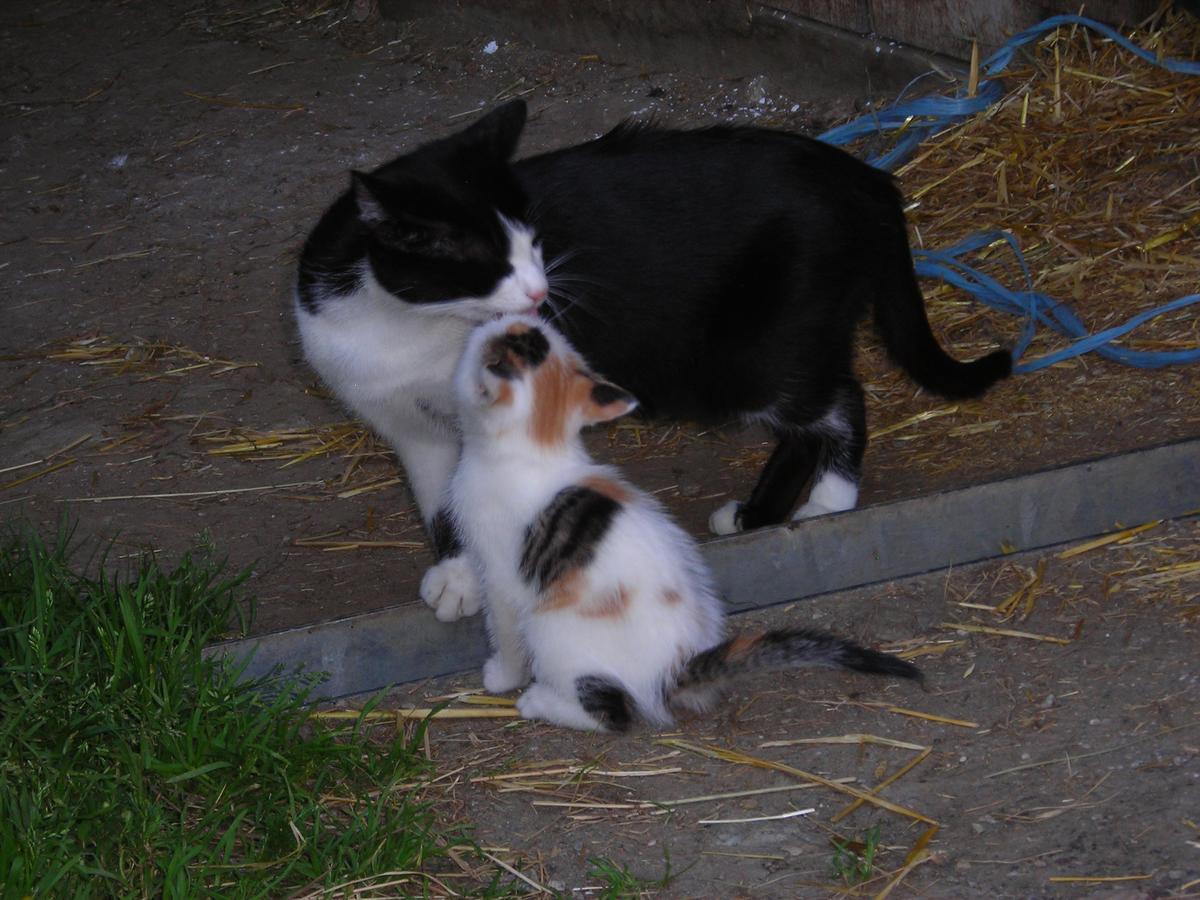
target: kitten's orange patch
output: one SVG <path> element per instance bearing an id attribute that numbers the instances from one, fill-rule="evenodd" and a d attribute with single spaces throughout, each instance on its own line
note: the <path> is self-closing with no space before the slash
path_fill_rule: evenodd
<path id="1" fill-rule="evenodd" d="M 630 499 L 631 495 L 628 489 L 623 485 L 615 480 L 598 476 L 590 476 L 581 482 L 582 486 L 586 487 L 618 503 L 625 503 Z"/>
<path id="2" fill-rule="evenodd" d="M 624 615 L 631 601 L 630 591 L 624 585 L 618 585 L 614 590 L 589 598 L 588 602 L 580 611 L 580 615 L 589 618 L 618 618 Z"/>
<path id="3" fill-rule="evenodd" d="M 495 397 L 493 401 L 493 406 L 504 406 L 511 405 L 513 401 L 513 392 L 511 384 L 506 381 L 501 381 L 498 386 Z"/>
<path id="4" fill-rule="evenodd" d="M 675 606 L 682 602 L 682 596 L 679 592 L 669 589 L 664 592 L 662 599 L 665 604 L 669 606 Z"/>
<path id="5" fill-rule="evenodd" d="M 517 336 L 528 333 L 532 330 L 531 326 L 522 322 L 515 322 L 506 327 L 506 332 L 508 335 Z"/>
<path id="6" fill-rule="evenodd" d="M 536 612 L 556 611 L 569 608 L 578 603 L 582 596 L 585 585 L 585 576 L 583 570 L 575 569 L 564 574 L 549 585 L 541 594 Z"/>
<path id="7" fill-rule="evenodd" d="M 572 412 L 583 407 L 590 399 L 592 382 L 573 365 L 555 355 L 551 355 L 538 367 L 533 376 L 533 409 L 529 427 L 530 436 L 534 442 L 546 446 L 556 446 L 567 440 L 567 425 Z"/>
<path id="8" fill-rule="evenodd" d="M 763 638 L 765 633 L 764 632 L 740 635 L 732 640 L 725 654 L 726 661 L 733 662 L 741 660 L 747 656 Z"/>

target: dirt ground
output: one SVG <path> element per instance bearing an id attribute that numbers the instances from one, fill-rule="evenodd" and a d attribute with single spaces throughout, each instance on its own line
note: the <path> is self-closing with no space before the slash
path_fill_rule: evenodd
<path id="1" fill-rule="evenodd" d="M 203 531 L 229 552 L 232 566 L 254 565 L 261 632 L 411 601 L 430 558 L 399 472 L 384 448 L 342 446 L 338 452 L 286 467 L 265 451 L 266 461 L 212 454 L 256 433 L 288 431 L 327 435 L 348 418 L 319 388 L 302 361 L 289 310 L 298 247 L 324 208 L 346 185 L 350 167 L 370 168 L 411 147 L 464 125 L 496 99 L 522 93 L 532 106 L 522 149 L 528 153 L 595 136 L 628 115 L 657 113 L 670 122 L 757 118 L 813 132 L 851 111 L 851 101 L 747 100 L 747 85 L 538 52 L 511 35 L 477 33 L 459 19 L 355 22 L 347 4 L 308 4 L 327 13 L 308 18 L 303 3 L 247 11 L 244 3 L 53 3 L 0 9 L 0 276 L 7 286 L 1 339 L 0 503 L 51 526 L 63 511 L 65 500 L 138 495 L 137 499 L 72 504 L 84 532 L 176 554 Z M 656 432 L 657 456 L 637 447 L 643 434 L 627 427 L 613 432 L 613 441 L 645 457 L 647 483 L 696 501 L 692 525 L 700 527 L 728 490 L 745 490 L 753 473 L 747 467 L 725 470 L 719 459 L 744 445 L 715 435 Z M 327 553 L 298 539 L 365 540 L 368 550 Z M 351 479 L 344 451 L 358 453 Z"/>
<path id="2" fill-rule="evenodd" d="M 910 852 L 932 819 L 941 829 L 892 895 L 936 897 L 1200 897 L 1200 599 L 1195 588 L 1200 519 L 1156 526 L 1117 542 L 1063 557 L 1059 548 L 797 603 L 736 619 L 739 630 L 809 622 L 909 656 L 926 672 L 926 687 L 818 670 L 754 676 L 741 683 L 718 711 L 668 734 L 582 735 L 513 719 L 436 720 L 429 725 L 427 745 L 441 779 L 426 793 L 447 820 L 473 823 L 481 845 L 540 885 L 583 897 L 602 884 L 589 860 L 607 857 L 649 882 L 677 872 L 670 884 L 647 889 L 663 897 L 823 897 L 847 886 L 834 875 L 832 839 L 861 841 L 873 824 L 881 827 L 877 870 L 855 895 L 876 896 L 896 878 Z M 699 755 L 670 741 L 728 749 L 871 789 L 919 758 L 915 766 L 878 794 L 910 811 L 904 814 L 867 807 L 832 821 L 854 798 L 811 784 L 806 778 Z M 477 674 L 432 682 L 386 697 L 380 707 L 415 706 L 480 686 Z M 1040 639 L 963 631 L 956 624 L 1016 630 Z M 781 790 L 677 805 L 676 800 L 774 788 Z M 960 720 L 952 725 L 899 713 L 893 707 Z M 991 609 L 1009 602 L 1015 611 L 1007 620 Z M 759 822 L 703 824 L 710 820 L 762 818 Z M 811 807 L 809 816 L 769 819 Z"/>
<path id="3" fill-rule="evenodd" d="M 449 132 L 498 99 L 523 94 L 532 110 L 521 152 L 534 152 L 596 135 L 630 114 L 684 125 L 747 120 L 814 133 L 853 113 L 858 98 L 788 96 L 772 91 L 769 78 L 710 78 L 534 49 L 514 34 L 481 33 L 452 15 L 409 21 L 354 17 L 366 4 L 288 2 L 254 9 L 232 2 L 134 4 L 62 1 L 0 10 L 0 197 L 6 212 L 0 232 L 0 275 L 6 286 L 1 352 L 0 505 L 49 526 L 68 508 L 85 533 L 116 540 L 119 547 L 176 554 L 203 531 L 240 567 L 254 565 L 259 633 L 411 601 L 429 556 L 401 477 L 386 450 L 360 438 L 301 362 L 289 310 L 295 255 L 310 226 L 346 182 L 348 168 L 373 166 L 420 142 Z M 1200 392 L 1187 389 L 1193 370 L 1121 371 L 1114 394 L 1111 364 L 1090 358 L 1003 384 L 980 403 L 951 405 L 922 394 L 883 357 L 864 328 L 862 363 L 875 439 L 868 453 L 862 503 L 895 499 L 1200 433 Z M 690 529 L 703 535 L 708 514 L 728 497 L 746 495 L 770 447 L 756 428 L 622 425 L 593 437 L 597 451 L 627 466 L 631 478 L 660 495 Z M 1019 323 L 943 303 L 947 344 L 966 357 L 1015 336 Z"/>
<path id="4" fill-rule="evenodd" d="M 495 101 L 521 93 L 532 108 L 523 153 L 593 137 L 627 115 L 655 115 L 672 124 L 754 121 L 815 133 L 853 112 L 857 98 L 787 96 L 744 77 L 716 79 L 534 49 L 514 34 L 480 33 L 460 19 L 355 21 L 356 4 L 135 3 L 62 1 L 0 8 L 0 278 L 5 286 L 0 356 L 0 507 L 50 527 L 68 510 L 85 534 L 115 540 L 119 557 L 149 549 L 171 559 L 202 535 L 252 571 L 259 633 L 411 601 L 429 556 L 400 476 L 385 450 L 361 438 L 301 363 L 288 307 L 298 245 L 354 167 L 369 168 L 424 140 L 446 134 Z M 686 724 L 679 738 L 730 747 L 871 787 L 924 750 L 874 745 L 761 747 L 771 741 L 865 733 L 930 748 L 930 755 L 883 794 L 943 826 L 898 891 L 936 896 L 1168 896 L 1200 876 L 1195 570 L 1200 532 L 1192 519 L 1047 566 L 1029 615 L 1004 622 L 985 609 L 1013 595 L 1042 557 L 1021 557 L 764 612 L 749 623 L 808 621 L 921 656 L 930 691 L 825 673 L 747 681 L 711 720 Z M 479 822 L 479 838 L 535 880 L 567 888 L 593 885 L 586 859 L 605 855 L 648 878 L 662 875 L 665 849 L 678 876 L 663 896 L 821 896 L 832 891 L 830 830 L 856 837 L 880 823 L 885 873 L 898 870 L 925 826 L 866 808 L 831 826 L 830 815 L 850 799 L 822 789 L 687 805 L 667 816 L 638 803 L 793 783 L 791 778 L 656 744 L 658 736 L 578 737 L 540 726 L 487 721 L 435 723 L 429 735 L 446 816 Z M 1200 434 L 1195 370 L 1127 371 L 1091 358 L 1010 381 L 979 402 L 951 407 L 921 393 L 885 362 L 865 330 L 862 363 L 873 430 L 861 500 L 871 504 Z M 594 435 L 594 445 L 700 534 L 710 509 L 748 490 L 768 448 L 758 430 L 626 424 Z M 935 325 L 955 352 L 968 357 L 1017 334 L 1018 322 L 948 308 Z M 561 760 L 655 773 L 633 778 L 593 773 L 571 785 L 529 774 L 520 793 L 467 778 L 558 767 Z M 973 622 L 1062 637 L 1066 644 L 954 631 L 941 622 Z M 765 816 L 811 805 L 813 816 L 735 825 L 699 825 L 699 819 Z M 975 722 L 964 728 L 890 713 L 875 701 Z M 1149 876 L 1118 883 L 1051 884 L 1050 876 Z M 637 808 L 533 806 L 531 801 L 625 803 Z M 425 697 L 476 683 L 467 678 L 420 688 Z"/>

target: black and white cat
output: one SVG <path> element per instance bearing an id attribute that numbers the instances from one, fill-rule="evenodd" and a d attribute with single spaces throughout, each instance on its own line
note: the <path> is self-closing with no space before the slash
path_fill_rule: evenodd
<path id="1" fill-rule="evenodd" d="M 421 596 L 446 621 L 479 610 L 479 590 L 441 503 L 460 448 L 451 376 L 471 325 L 498 315 L 541 310 L 602 374 L 634 393 L 646 414 L 701 420 L 744 419 L 766 423 L 779 441 L 748 501 L 718 508 L 709 524 L 719 534 L 776 523 L 790 515 L 806 485 L 812 484 L 796 518 L 853 508 L 867 433 L 862 390 L 853 372 L 854 327 L 871 309 L 889 354 L 923 387 L 950 398 L 975 397 L 1011 371 L 1011 356 L 1001 349 L 971 363 L 958 363 L 943 351 L 930 330 L 911 260 L 900 196 L 892 178 L 834 147 L 794 134 L 747 127 L 715 127 L 689 131 L 625 124 L 594 141 L 511 163 L 526 116 L 522 100 L 499 107 L 459 133 L 419 147 L 369 174 L 353 173 L 351 186 L 324 215 L 303 247 L 295 308 L 307 359 L 338 397 L 393 445 L 406 471 L 439 560 L 422 581 Z"/>

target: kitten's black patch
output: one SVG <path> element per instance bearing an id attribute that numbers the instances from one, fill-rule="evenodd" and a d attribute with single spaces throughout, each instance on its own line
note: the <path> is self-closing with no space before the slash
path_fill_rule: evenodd
<path id="1" fill-rule="evenodd" d="M 504 335 L 503 339 L 506 347 L 512 351 L 517 357 L 526 361 L 530 367 L 537 367 L 544 361 L 548 354 L 550 349 L 548 340 L 542 331 L 534 328 L 524 332 Z"/>
<path id="2" fill-rule="evenodd" d="M 506 379 L 514 379 L 521 369 L 535 368 L 543 362 L 549 353 L 549 343 L 544 334 L 539 330 L 534 329 L 529 331 L 515 334 L 504 334 L 490 341 L 485 354 L 484 364 L 488 371 L 497 376 Z"/>
<path id="3" fill-rule="evenodd" d="M 633 712 L 628 694 L 618 686 L 599 676 L 581 676 L 576 681 L 576 689 L 579 700 L 584 709 L 590 713 L 609 731 L 624 732 L 628 730 L 632 722 Z"/>
<path id="4" fill-rule="evenodd" d="M 592 401 L 601 407 L 616 402 L 633 402 L 633 397 L 627 392 L 615 385 L 605 382 L 598 382 L 592 388 L 591 393 Z"/>
<path id="5" fill-rule="evenodd" d="M 540 591 L 570 570 L 587 564 L 593 557 L 597 546 L 604 537 L 621 506 L 617 501 L 586 487 L 572 486 L 559 492 L 526 529 L 520 564 L 520 574 Z"/>
<path id="6" fill-rule="evenodd" d="M 508 380 L 514 379 L 517 375 L 518 371 L 511 357 L 498 339 L 490 346 L 484 360 L 484 367 L 495 376 Z"/>
<path id="7" fill-rule="evenodd" d="M 454 524 L 453 519 L 448 509 L 442 508 L 436 513 L 429 526 L 430 537 L 436 561 L 440 561 L 448 557 L 457 556 L 462 551 L 462 545 Z"/>

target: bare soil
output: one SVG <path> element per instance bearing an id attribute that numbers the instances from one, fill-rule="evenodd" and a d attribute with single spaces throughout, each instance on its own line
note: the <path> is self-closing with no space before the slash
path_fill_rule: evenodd
<path id="1" fill-rule="evenodd" d="M 290 317 L 290 293 L 297 246 L 354 167 L 364 168 L 461 126 L 497 99 L 524 94 L 532 110 L 521 152 L 534 152 L 595 136 L 626 116 L 650 116 L 675 125 L 747 120 L 814 134 L 852 114 L 859 100 L 849 94 L 815 100 L 773 92 L 769 78 L 705 77 L 643 65 L 609 65 L 592 53 L 570 56 L 538 50 L 513 35 L 474 31 L 469 17 L 450 13 L 411 21 L 382 20 L 368 4 L 289 3 L 252 10 L 232 1 L 160 4 L 61 2 L 0 10 L 0 194 L 6 213 L 0 235 L 0 274 L 8 287 L 0 349 L 2 467 L 0 501 L 46 525 L 69 509 L 84 530 L 131 548 L 177 553 L 204 531 L 241 567 L 253 565 L 259 602 L 255 630 L 268 631 L 412 601 L 428 556 L 417 518 L 387 448 L 363 446 L 350 480 L 345 450 L 299 462 L 216 454 L 251 432 L 312 431 L 349 418 L 321 390 L 301 360 Z M 1144 373 L 1089 359 L 1003 384 L 980 403 L 951 406 L 921 393 L 885 359 L 864 328 L 862 364 L 873 430 L 902 425 L 875 440 L 868 453 L 861 502 L 868 504 L 1018 473 L 1200 433 L 1200 395 L 1187 368 Z M 660 495 L 688 527 L 703 535 L 709 512 L 729 496 L 745 496 L 771 446 L 758 429 L 622 425 L 593 437 L 597 451 L 627 466 L 631 478 Z M 970 357 L 1016 335 L 1018 323 L 986 314 L 966 317 L 952 304 L 941 303 L 953 351 Z M 295 543 L 313 538 L 359 542 L 349 550 Z M 79 350 L 117 344 L 105 358 L 78 358 Z M 188 348 L 200 358 L 173 356 L 163 346 Z"/>
<path id="2" fill-rule="evenodd" d="M 64 2 L 0 10 L 0 70 L 4 223 L 0 236 L 0 275 L 8 285 L 0 363 L 3 392 L 3 468 L 42 460 L 84 436 L 89 440 L 41 464 L 3 473 L 0 500 L 42 524 L 54 524 L 68 502 L 82 529 L 139 549 L 178 553 L 202 530 L 230 554 L 231 566 L 254 566 L 260 632 L 413 601 L 419 576 L 430 561 L 417 517 L 387 449 L 371 446 L 349 485 L 338 482 L 349 462 L 339 454 L 292 466 L 211 454 L 214 438 L 252 431 L 311 430 L 349 418 L 321 390 L 302 362 L 290 312 L 295 257 L 308 229 L 348 182 L 348 169 L 370 167 L 463 125 L 498 98 L 524 94 L 532 106 L 522 151 L 533 152 L 594 137 L 627 116 L 655 114 L 670 122 L 712 122 L 734 115 L 814 132 L 852 111 L 852 98 L 811 102 L 775 95 L 750 103 L 745 81 L 711 79 L 539 52 L 512 35 L 477 33 L 462 18 L 357 22 L 348 4 L 287 3 L 258 14 L 239 3 L 164 3 L 136 9 L 122 3 Z M 750 468 L 725 470 L 719 459 L 742 446 L 715 436 L 657 432 L 658 455 L 641 449 L 642 433 L 624 428 L 612 440 L 644 458 L 643 482 L 689 499 L 707 494 L 690 519 L 698 529 L 726 492 L 750 484 Z M 294 545 L 294 540 L 323 536 L 413 544 L 341 553 Z M 56 351 L 114 344 L 130 346 L 101 361 L 51 358 Z M 251 365 L 233 369 L 144 347 L 146 343 L 186 348 L 206 357 Z M 338 493 L 382 482 L 388 485 L 350 498 Z M 137 499 L 81 503 L 85 498 L 131 496 Z M 197 493 L 209 495 L 147 499 L 144 495 Z"/>
<path id="3" fill-rule="evenodd" d="M 855 636 L 867 643 L 910 655 L 926 674 L 926 687 L 818 670 L 757 675 L 740 683 L 717 712 L 661 735 L 640 728 L 626 736 L 580 734 L 513 719 L 434 720 L 426 743 L 441 778 L 426 794 L 448 820 L 471 823 L 482 846 L 542 886 L 583 897 L 603 885 L 592 860 L 609 858 L 650 883 L 674 872 L 671 883 L 644 887 L 661 897 L 827 897 L 852 887 L 835 874 L 833 841 L 860 842 L 878 824 L 881 847 L 872 876 L 851 895 L 875 897 L 897 878 L 928 824 L 910 817 L 922 814 L 941 828 L 892 895 L 932 897 L 1180 897 L 1200 894 L 1200 638 L 1196 577 L 1175 579 L 1200 552 L 1200 519 L 1161 525 L 1107 546 L 1060 559 L 1061 548 L 823 597 L 737 618 L 741 631 L 804 623 Z M 878 793 L 909 814 L 864 807 L 834 822 L 853 798 L 787 773 L 705 757 L 670 742 L 734 750 L 830 779 L 852 778 L 851 787 L 874 788 L 920 756 L 918 764 Z M 457 691 L 479 689 L 479 674 L 430 682 L 387 696 L 379 708 L 422 707 Z M 681 799 L 806 784 L 810 787 L 672 806 Z M 1011 598 L 1041 572 L 1008 620 L 988 610 Z M 1033 638 L 958 630 L 956 623 L 1019 631 Z M 953 725 L 898 712 L 895 708 L 959 720 Z M 704 824 L 710 820 L 755 819 L 762 821 Z M 809 815 L 770 819 L 811 807 Z"/>

